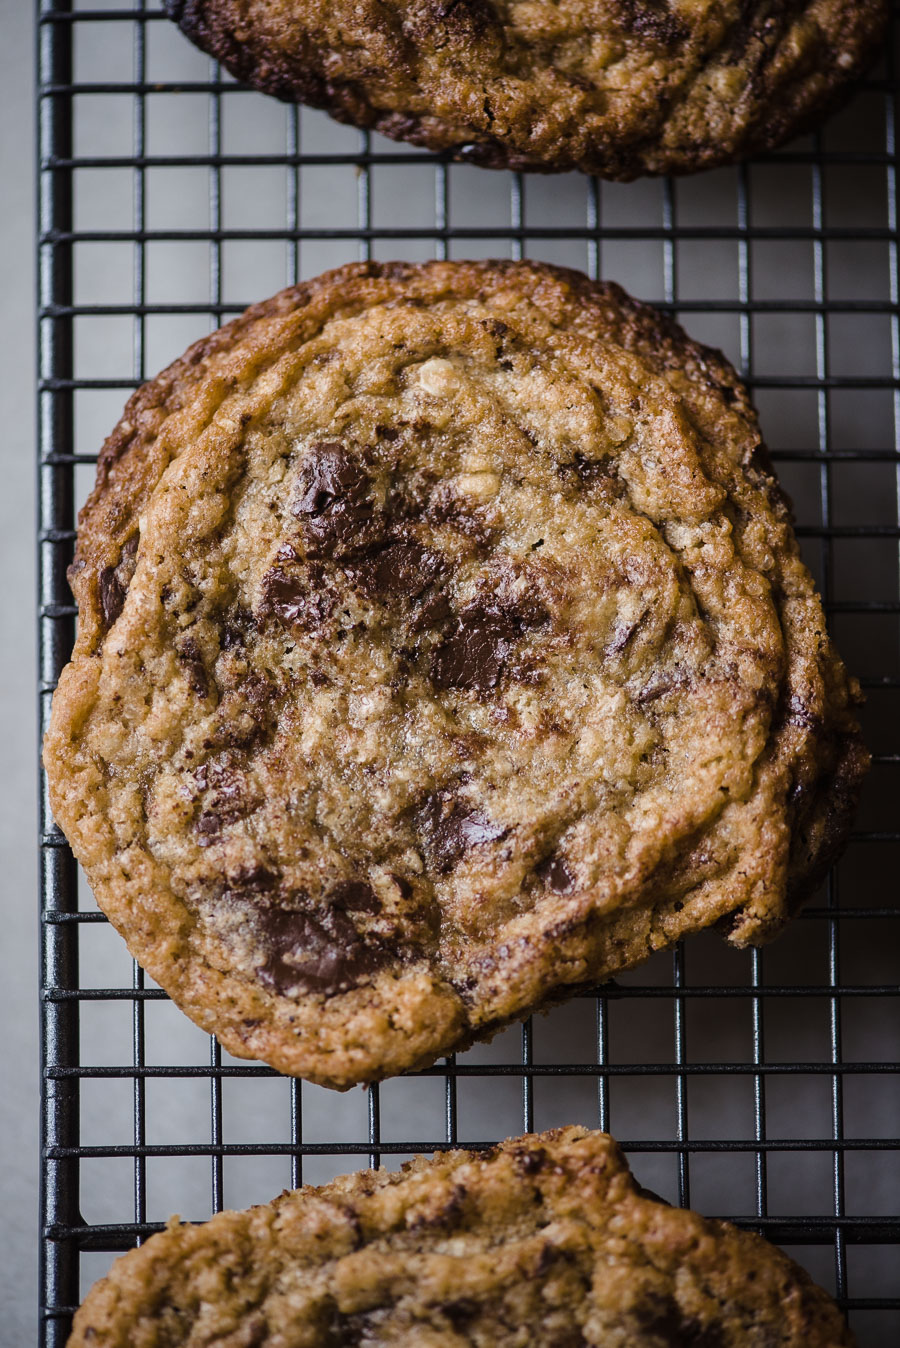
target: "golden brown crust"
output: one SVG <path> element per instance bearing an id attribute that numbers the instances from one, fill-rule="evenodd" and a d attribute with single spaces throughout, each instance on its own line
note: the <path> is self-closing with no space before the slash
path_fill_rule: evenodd
<path id="1" fill-rule="evenodd" d="M 612 1137 L 572 1126 L 509 1140 L 487 1153 L 450 1152 L 408 1163 L 399 1174 L 367 1171 L 343 1177 L 321 1188 L 307 1187 L 245 1212 L 224 1212 L 200 1227 L 176 1222 L 119 1261 L 89 1294 L 76 1317 L 69 1348 L 195 1348 L 265 1344 L 280 1348 L 323 1348 L 359 1344 L 452 1348 L 472 1343 L 487 1348 L 688 1348 L 849 1348 L 854 1342 L 835 1304 L 794 1262 L 755 1234 L 666 1205 L 637 1187 Z"/>
<path id="2" fill-rule="evenodd" d="M 339 1088 L 426 1063 L 583 984 L 609 977 L 686 934 L 724 919 L 733 944 L 762 941 L 776 932 L 842 842 L 867 760 L 853 712 L 859 695 L 828 640 L 820 602 L 799 554 L 745 391 L 727 363 L 649 308 L 575 273 L 526 262 L 353 265 L 272 298 L 198 345 L 133 397 L 101 455 L 97 486 L 81 514 L 73 583 L 81 615 L 76 650 L 57 691 L 45 752 L 54 810 L 105 909 L 141 962 L 188 1014 L 235 1052 Z M 484 667 L 455 668 L 474 649 Z"/>
<path id="3" fill-rule="evenodd" d="M 653 0 L 571 0 L 563 5 L 534 0 L 363 0 L 168 0 L 167 10 L 191 40 L 222 62 L 239 79 L 279 98 L 324 108 L 339 119 L 488 167 L 561 171 L 575 168 L 618 180 L 643 174 L 684 173 L 725 164 L 776 147 L 813 126 L 871 63 L 883 38 L 889 9 L 886 0 L 863 4 L 853 0 Z"/>

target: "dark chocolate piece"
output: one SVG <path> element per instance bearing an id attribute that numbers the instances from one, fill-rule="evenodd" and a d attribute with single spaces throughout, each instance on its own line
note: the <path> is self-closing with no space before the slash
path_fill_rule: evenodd
<path id="1" fill-rule="evenodd" d="M 122 585 L 113 567 L 106 567 L 101 570 L 99 577 L 99 588 L 100 604 L 105 625 L 107 629 L 112 627 L 122 612 L 126 595 L 126 590 Z"/>
<path id="2" fill-rule="evenodd" d="M 685 681 L 682 671 L 676 668 L 668 670 L 662 669 L 655 669 L 644 685 L 635 695 L 635 701 L 639 706 L 653 701 L 682 686 Z"/>
<path id="3" fill-rule="evenodd" d="M 472 1320 L 482 1312 L 483 1308 L 477 1301 L 471 1298 L 463 1298 L 444 1304 L 442 1308 L 443 1314 L 457 1333 L 464 1332 L 467 1326 L 471 1324 Z"/>
<path id="4" fill-rule="evenodd" d="M 396 598 L 414 599 L 420 595 L 446 571 L 446 559 L 438 553 L 415 542 L 399 541 L 390 544 L 353 569 L 362 588 L 369 593 L 385 599 Z"/>
<path id="5" fill-rule="evenodd" d="M 516 1154 L 516 1166 L 523 1174 L 535 1174 L 541 1171 L 546 1163 L 547 1159 L 546 1152 L 540 1147 L 529 1150 L 524 1150 Z"/>
<path id="6" fill-rule="evenodd" d="M 448 792 L 438 792 L 428 798 L 416 814 L 415 821 L 424 839 L 429 862 L 441 875 L 449 872 L 471 848 L 501 839 L 509 831 L 490 819 L 480 810 L 456 799 Z"/>
<path id="7" fill-rule="evenodd" d="M 347 880 L 339 883 L 330 893 L 329 900 L 335 906 L 346 911 L 363 912 L 375 915 L 381 911 L 382 904 L 372 887 L 367 882 L 359 880 Z"/>
<path id="8" fill-rule="evenodd" d="M 690 37 L 689 27 L 672 14 L 664 0 L 619 0 L 623 26 L 640 36 L 669 49 L 685 43 Z"/>
<path id="9" fill-rule="evenodd" d="M 359 502 L 365 499 L 369 482 L 368 476 L 360 464 L 348 454 L 343 445 L 338 442 L 327 442 L 311 446 L 311 457 L 304 466 L 299 495 L 292 508 L 292 513 L 297 517 L 320 514 L 337 501 Z"/>
<path id="10" fill-rule="evenodd" d="M 571 893 L 575 886 L 575 877 L 563 859 L 555 854 L 551 854 L 540 863 L 535 869 L 535 873 L 547 887 L 557 893 L 564 894 Z"/>
<path id="11" fill-rule="evenodd" d="M 725 1339 L 717 1325 L 703 1325 L 695 1318 L 684 1315 L 675 1298 L 667 1298 L 658 1308 L 649 1309 L 640 1316 L 641 1328 L 649 1335 L 655 1335 L 670 1348 L 724 1348 Z"/>
<path id="12" fill-rule="evenodd" d="M 638 620 L 628 621 L 618 617 L 613 624 L 610 642 L 606 649 L 605 654 L 609 656 L 620 654 L 628 645 L 631 639 L 641 626 L 644 614 Z"/>
<path id="13" fill-rule="evenodd" d="M 200 846 L 206 847 L 216 840 L 223 827 L 245 816 L 253 807 L 253 802 L 248 796 L 245 774 L 221 760 L 210 760 L 196 769 L 193 775 L 196 783 L 203 790 L 210 789 L 205 809 L 200 815 L 195 825 Z"/>
<path id="14" fill-rule="evenodd" d="M 383 521 L 377 517 L 369 496 L 370 480 L 364 468 L 339 443 L 331 442 L 314 446 L 312 456 L 304 467 L 299 494 L 291 512 L 301 520 L 307 551 L 310 556 L 337 558 L 362 550 L 376 541 L 382 531 Z"/>
<path id="15" fill-rule="evenodd" d="M 482 695 L 489 693 L 500 680 L 514 646 L 527 629 L 541 624 L 547 620 L 546 610 L 533 599 L 511 604 L 491 600 L 473 602 L 459 613 L 454 629 L 432 654 L 430 677 L 439 690 L 454 688 L 474 691 Z"/>
<path id="16" fill-rule="evenodd" d="M 242 649 L 246 647 L 248 637 L 255 624 L 252 616 L 246 609 L 235 607 L 223 622 L 220 637 L 221 650 Z"/>
<path id="17" fill-rule="evenodd" d="M 278 876 L 266 866 L 260 864 L 241 868 L 229 879 L 228 892 L 233 895 L 250 894 L 269 892 L 278 887 Z"/>
<path id="18" fill-rule="evenodd" d="M 616 457 L 608 456 L 592 459 L 577 450 L 571 462 L 560 466 L 564 473 L 574 472 L 580 482 L 585 486 L 589 487 L 602 482 L 614 497 L 618 497 L 624 495 L 625 485 L 618 476 L 618 463 Z"/>
<path id="19" fill-rule="evenodd" d="M 409 624 L 412 631 L 417 632 L 430 628 L 442 627 L 451 616 L 452 610 L 446 595 L 440 592 L 426 598 L 419 608 L 413 614 Z"/>
<path id="20" fill-rule="evenodd" d="M 199 835 L 198 842 L 201 847 L 209 847 L 220 835 L 223 821 L 219 814 L 213 811 L 204 811 L 199 816 L 195 825 L 196 830 Z"/>
<path id="21" fill-rule="evenodd" d="M 817 733 L 821 732 L 823 725 L 823 719 L 821 714 L 812 711 L 808 701 L 801 695 L 797 693 L 792 693 L 788 701 L 788 713 L 786 719 L 788 724 Z"/>
<path id="22" fill-rule="evenodd" d="M 136 568 L 136 557 L 140 535 L 135 533 L 122 545 L 119 561 L 115 567 L 107 567 L 102 569 L 98 578 L 100 603 L 104 624 L 107 630 L 112 626 L 121 614 L 127 592 Z M 68 571 L 70 581 L 84 563 L 75 563 Z"/>
<path id="23" fill-rule="evenodd" d="M 271 908 L 261 910 L 257 918 L 267 955 L 258 972 L 261 982 L 283 996 L 298 992 L 321 992 L 328 996 L 348 991 L 358 985 L 360 979 L 382 967 L 386 960 L 384 952 L 364 942 L 350 919 L 342 909 L 334 905 L 326 905 L 314 915 L 306 911 Z"/>
<path id="24" fill-rule="evenodd" d="M 396 885 L 402 898 L 409 899 L 414 892 L 412 884 L 404 877 L 395 873 L 391 872 L 391 877 Z"/>
<path id="25" fill-rule="evenodd" d="M 189 684 L 192 689 L 199 697 L 204 698 L 209 694 L 209 678 L 205 667 L 201 650 L 198 644 L 191 636 L 182 639 L 178 648 L 178 659 L 184 669 Z"/>
<path id="26" fill-rule="evenodd" d="M 285 627 L 299 627 L 313 631 L 322 626 L 334 611 L 336 600 L 326 587 L 324 570 L 321 566 L 311 565 L 299 571 L 285 569 L 277 565 L 263 576 L 260 612 L 263 616 L 271 614 Z"/>

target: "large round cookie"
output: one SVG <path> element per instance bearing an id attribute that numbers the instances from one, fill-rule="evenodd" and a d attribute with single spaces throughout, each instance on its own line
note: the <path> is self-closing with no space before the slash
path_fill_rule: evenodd
<path id="1" fill-rule="evenodd" d="M 267 0 L 167 0 L 167 10 L 189 38 L 224 64 L 239 79 L 278 97 L 323 107 L 339 119 L 489 167 L 558 171 L 576 168 L 619 180 L 645 173 L 683 173 L 727 163 L 777 146 L 815 123 L 869 64 L 884 36 L 889 7 L 885 0 L 527 0 Z"/>
<path id="2" fill-rule="evenodd" d="M 822 609 L 767 463 L 747 394 L 726 362 L 617 288 L 535 263 L 356 264 L 275 296 L 202 342 L 134 396 L 100 456 L 97 485 L 82 514 L 72 579 L 81 614 L 77 647 L 57 689 L 45 751 L 53 806 L 102 906 L 151 975 L 230 1050 L 329 1085 L 346 1086 L 430 1061 L 579 986 L 608 977 L 687 933 L 719 921 L 737 946 L 769 938 L 820 875 L 843 836 L 867 760 L 854 719 L 855 690 L 827 637 Z"/>
<path id="3" fill-rule="evenodd" d="M 245 1212 L 224 1212 L 201 1226 L 171 1225 L 117 1263 L 92 1290 L 77 1316 L 68 1348 L 125 1348 L 269 1344 L 284 1348 L 335 1348 L 339 1345 L 393 1345 L 397 1348 L 719 1348 L 849 1348 L 854 1341 L 833 1301 L 780 1251 L 757 1236 L 670 1206 L 637 1187 L 615 1142 L 607 1134 L 571 1127 L 509 1140 L 487 1153 L 456 1151 L 410 1162 L 398 1173 L 368 1171 L 342 1177 L 321 1188 L 307 1187 Z"/>

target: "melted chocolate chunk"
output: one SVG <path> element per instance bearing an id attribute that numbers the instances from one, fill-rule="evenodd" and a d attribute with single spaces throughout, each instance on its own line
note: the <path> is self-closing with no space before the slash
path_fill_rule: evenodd
<path id="1" fill-rule="evenodd" d="M 525 1174 L 535 1174 L 540 1172 L 546 1164 L 547 1156 L 542 1147 L 533 1150 L 518 1152 L 515 1157 L 516 1168 Z"/>
<path id="2" fill-rule="evenodd" d="M 551 854 L 535 868 L 535 873 L 547 887 L 557 893 L 564 894 L 571 893 L 575 886 L 575 877 L 563 859 L 555 854 Z"/>
<path id="3" fill-rule="evenodd" d="M 570 464 L 561 465 L 564 472 L 574 472 L 581 483 L 588 487 L 601 482 L 606 484 L 607 490 L 612 487 L 614 496 L 623 495 L 625 488 L 618 476 L 618 466 L 615 458 L 605 457 L 594 459 L 589 458 L 580 452 L 576 452 Z"/>
<path id="4" fill-rule="evenodd" d="M 527 629 L 547 621 L 548 615 L 541 605 L 533 600 L 525 600 L 517 604 L 476 601 L 461 611 L 450 634 L 433 652 L 430 670 L 431 680 L 439 690 L 454 688 L 474 691 L 482 695 L 489 693 L 500 681 L 514 646 Z"/>
<path id="5" fill-rule="evenodd" d="M 359 583 L 365 591 L 383 598 L 413 599 L 418 597 L 445 572 L 447 564 L 442 555 L 415 542 L 397 541 L 378 551 L 371 560 L 355 568 Z"/>
<path id="6" fill-rule="evenodd" d="M 258 916 L 260 930 L 268 953 L 258 972 L 261 982 L 283 996 L 299 991 L 323 993 L 328 996 L 347 991 L 357 986 L 361 978 L 374 972 L 386 962 L 384 953 L 364 942 L 350 919 L 342 909 L 331 904 L 313 915 L 305 911 L 269 908 L 261 911 Z"/>
<path id="7" fill-rule="evenodd" d="M 439 874 L 448 873 L 471 848 L 503 838 L 509 830 L 489 819 L 480 809 L 468 806 L 443 791 L 429 797 L 415 816 L 416 825 L 423 836 L 430 863 Z"/>
<path id="8" fill-rule="evenodd" d="M 455 496 L 449 483 L 443 482 L 435 486 L 423 508 L 424 517 L 435 525 L 446 524 L 471 541 L 477 551 L 486 552 L 489 548 L 494 536 L 494 532 L 479 512 Z"/>
<path id="9" fill-rule="evenodd" d="M 472 604 L 460 614 L 451 635 L 433 652 L 430 671 L 432 681 L 438 689 L 458 688 L 484 693 L 490 692 L 499 681 L 504 665 L 518 634 L 516 628 L 509 615 L 500 610 L 493 610 L 479 604 Z"/>
<path id="10" fill-rule="evenodd" d="M 311 446 L 311 457 L 305 466 L 301 478 L 300 491 L 292 510 L 294 516 L 318 515 L 340 500 L 358 502 L 365 499 L 369 481 L 364 469 L 345 449 L 339 442 L 327 442 Z"/>
<path id="11" fill-rule="evenodd" d="M 376 540 L 379 527 L 368 504 L 358 506 L 345 502 L 339 502 L 320 516 L 310 517 L 304 524 L 304 532 L 308 551 L 311 556 L 338 559 L 364 549 Z"/>
<path id="12" fill-rule="evenodd" d="M 98 577 L 100 605 L 104 623 L 107 630 L 112 626 L 121 614 L 127 592 L 136 567 L 136 556 L 139 538 L 135 533 L 124 544 L 121 549 L 119 562 L 116 566 L 103 568 Z M 68 573 L 70 580 L 84 566 L 84 562 L 73 564 Z"/>
<path id="13" fill-rule="evenodd" d="M 328 620 L 335 608 L 335 598 L 326 588 L 324 571 L 321 566 L 313 565 L 300 572 L 292 572 L 277 566 L 268 571 L 263 578 L 262 587 L 263 594 L 260 611 L 262 615 L 273 615 L 284 627 L 298 627 L 313 631 L 319 628 Z"/>
<path id="14" fill-rule="evenodd" d="M 813 731 L 820 731 L 824 725 L 821 715 L 813 711 L 806 700 L 801 696 L 795 693 L 789 697 L 787 720 L 788 724 Z"/>
<path id="15" fill-rule="evenodd" d="M 413 887 L 407 879 L 397 874 L 392 872 L 391 877 L 396 885 L 401 896 L 404 900 L 408 900 L 413 894 Z"/>
<path id="16" fill-rule="evenodd" d="M 660 1308 L 648 1311 L 641 1318 L 641 1328 L 648 1334 L 656 1336 L 670 1348 L 724 1348 L 725 1341 L 721 1330 L 715 1325 L 704 1326 L 695 1318 L 684 1315 L 674 1298 L 668 1298 Z"/>
<path id="17" fill-rule="evenodd" d="M 380 912 L 382 907 L 381 902 L 369 883 L 359 880 L 349 880 L 340 882 L 329 895 L 329 901 L 338 908 L 347 911 L 355 911 L 376 914 Z"/>
<path id="18" fill-rule="evenodd" d="M 228 891 L 233 894 L 252 894 L 270 892 L 278 886 L 278 875 L 263 864 L 250 867 L 240 868 L 230 879 L 228 886 Z"/>
<path id="19" fill-rule="evenodd" d="M 254 625 L 253 617 L 247 610 L 240 608 L 234 608 L 222 623 L 220 639 L 221 650 L 228 650 L 241 649 L 246 646 L 248 637 Z"/>
<path id="20" fill-rule="evenodd" d="M 453 1302 L 448 1302 L 440 1309 L 455 1331 L 463 1332 L 472 1321 L 480 1312 L 481 1308 L 478 1302 L 470 1298 L 462 1298 Z"/>
<path id="21" fill-rule="evenodd" d="M 336 558 L 364 549 L 375 541 L 381 531 L 381 523 L 369 498 L 370 479 L 364 468 L 337 442 L 314 445 L 311 458 L 304 468 L 298 497 L 291 512 L 301 520 L 308 555 Z"/>
<path id="22" fill-rule="evenodd" d="M 201 847 L 208 847 L 218 838 L 221 832 L 223 821 L 219 814 L 213 811 L 203 811 L 195 823 L 196 830 L 199 835 L 198 842 Z"/>
<path id="23" fill-rule="evenodd" d="M 412 1219 L 410 1229 L 425 1228 L 446 1228 L 458 1224 L 464 1209 L 467 1194 L 465 1188 L 460 1185 L 454 1185 L 448 1197 L 442 1201 L 440 1206 L 425 1213 L 419 1213 Z"/>
<path id="24" fill-rule="evenodd" d="M 99 577 L 99 589 L 100 605 L 105 625 L 107 629 L 112 627 L 122 612 L 126 595 L 126 590 L 121 583 L 114 567 L 106 567 L 101 570 Z"/>
<path id="25" fill-rule="evenodd" d="M 211 760 L 199 766 L 193 773 L 194 781 L 201 790 L 209 790 L 205 808 L 198 818 L 195 825 L 200 846 L 206 847 L 216 840 L 224 827 L 244 817 L 252 810 L 254 803 L 247 793 L 247 783 L 244 774 L 221 760 Z"/>
<path id="26" fill-rule="evenodd" d="M 670 12 L 664 0 L 618 0 L 622 13 L 621 20 L 624 28 L 665 48 L 672 48 L 687 41 L 689 34 L 687 27 L 674 15 Z"/>
<path id="27" fill-rule="evenodd" d="M 271 701 L 275 688 L 271 680 L 264 675 L 255 673 L 248 676 L 239 686 L 239 691 L 245 699 L 249 709 L 260 719 L 268 717 L 271 709 Z"/>
<path id="28" fill-rule="evenodd" d="M 605 655 L 620 655 L 640 627 L 645 615 L 643 615 L 632 624 L 618 616 L 613 624 L 612 639 L 606 649 Z"/>
<path id="29" fill-rule="evenodd" d="M 178 651 L 178 659 L 184 669 L 191 689 L 201 698 L 205 698 L 209 691 L 209 681 L 201 650 L 196 641 L 190 637 L 186 637 L 181 641 Z"/>
<path id="30" fill-rule="evenodd" d="M 673 670 L 655 670 L 646 683 L 634 697 L 639 706 L 649 703 L 683 686 L 685 682 L 684 673 L 677 668 Z"/>
<path id="31" fill-rule="evenodd" d="M 331 1317 L 328 1323 L 321 1326 L 323 1348 L 359 1348 L 369 1340 L 367 1333 L 368 1316 L 364 1313 L 359 1313 L 347 1315 L 340 1312 L 335 1307 L 331 1313 Z"/>
<path id="32" fill-rule="evenodd" d="M 553 1268 L 558 1268 L 559 1264 L 566 1261 L 566 1256 L 568 1252 L 549 1243 L 542 1246 L 534 1271 L 535 1277 L 542 1277 Z"/>
<path id="33" fill-rule="evenodd" d="M 439 593 L 425 599 L 421 606 L 413 615 L 409 625 L 414 633 L 430 628 L 442 627 L 452 615 L 452 610 L 446 595 Z"/>

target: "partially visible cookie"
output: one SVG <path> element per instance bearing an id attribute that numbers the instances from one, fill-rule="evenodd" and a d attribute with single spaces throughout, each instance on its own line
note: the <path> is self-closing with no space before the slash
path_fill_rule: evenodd
<path id="1" fill-rule="evenodd" d="M 167 0 L 166 8 L 190 39 L 225 65 L 237 78 L 271 95 L 325 109 L 339 119 L 489 167 L 557 171 L 577 169 L 615 179 L 710 168 L 776 147 L 815 124 L 870 64 L 884 38 L 889 8 L 887 0 L 639 0 L 516 0 L 330 0 Z"/>
<path id="2" fill-rule="evenodd" d="M 398 1348 L 453 1348 L 467 1344 L 498 1348 L 849 1348 L 854 1342 L 837 1307 L 806 1273 L 768 1242 L 731 1225 L 668 1206 L 637 1187 L 615 1142 L 606 1134 L 570 1127 L 509 1140 L 487 1153 L 454 1151 L 407 1163 L 400 1173 L 366 1171 L 346 1176 L 320 1188 L 306 1187 L 245 1212 L 224 1212 L 200 1227 L 172 1223 L 140 1248 L 121 1258 L 89 1294 L 76 1317 L 69 1348 L 231 1347 L 334 1348 L 338 1345 L 394 1345 Z"/>
<path id="3" fill-rule="evenodd" d="M 833 648 L 745 392 L 725 360 L 616 288 L 534 263 L 354 265 L 278 295 L 205 340 L 135 395 L 101 455 L 96 488 L 81 516 L 73 583 L 79 606 L 79 642 L 57 689 L 45 751 L 53 807 L 104 909 L 150 974 L 231 1051 L 328 1085 L 347 1086 L 425 1063 L 715 922 L 737 946 L 768 939 L 820 877 L 845 834 L 866 761 L 854 714 L 858 694 Z"/>

